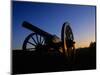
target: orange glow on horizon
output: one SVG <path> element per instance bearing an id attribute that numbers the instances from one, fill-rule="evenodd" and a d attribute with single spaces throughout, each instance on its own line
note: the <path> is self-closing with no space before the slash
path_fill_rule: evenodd
<path id="1" fill-rule="evenodd" d="M 75 47 L 76 48 L 80 48 L 89 47 L 90 43 L 92 42 L 96 42 L 94 41 L 90 41 L 90 42 L 88 41 L 84 41 L 82 42 L 76 42 Z"/>

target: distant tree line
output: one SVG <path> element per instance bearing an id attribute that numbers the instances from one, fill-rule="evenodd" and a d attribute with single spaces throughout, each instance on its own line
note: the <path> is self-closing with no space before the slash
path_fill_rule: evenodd
<path id="1" fill-rule="evenodd" d="M 91 42 L 89 46 L 91 48 L 96 48 L 96 42 Z"/>

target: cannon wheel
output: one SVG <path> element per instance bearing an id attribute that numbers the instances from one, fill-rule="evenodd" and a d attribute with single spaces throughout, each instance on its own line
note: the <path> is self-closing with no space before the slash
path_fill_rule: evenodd
<path id="1" fill-rule="evenodd" d="M 44 37 L 41 36 L 36 33 L 32 33 L 26 37 L 23 44 L 22 49 L 26 51 L 34 51 L 44 46 L 42 45 L 45 45 L 45 41 Z"/>
<path id="2" fill-rule="evenodd" d="M 68 22 L 64 23 L 62 28 L 61 35 L 62 44 L 63 48 L 62 46 L 63 50 L 64 55 L 70 56 L 68 55 L 70 55 L 67 48 L 67 41 L 68 39 L 73 40 L 74 40 L 74 38 L 71 27 L 70 27 Z"/>

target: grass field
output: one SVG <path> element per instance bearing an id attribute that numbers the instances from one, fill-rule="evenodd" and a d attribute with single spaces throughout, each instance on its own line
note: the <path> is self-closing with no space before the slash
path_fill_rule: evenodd
<path id="1" fill-rule="evenodd" d="M 47 53 L 43 54 L 40 54 L 33 51 L 34 52 L 19 50 L 13 50 L 12 53 L 12 70 L 13 74 L 20 74 L 35 73 L 51 72 L 66 71 L 79 70 L 83 70 L 96 69 L 96 47 L 91 47 L 93 48 L 88 47 L 90 48 L 80 48 L 76 50 L 76 53 L 75 58 L 73 64 L 71 60 L 69 63 L 65 56 L 60 55 L 57 53 L 45 54 Z"/>

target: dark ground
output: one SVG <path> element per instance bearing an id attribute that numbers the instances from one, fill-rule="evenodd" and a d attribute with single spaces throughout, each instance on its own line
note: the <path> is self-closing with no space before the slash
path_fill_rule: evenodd
<path id="1" fill-rule="evenodd" d="M 41 54 L 34 52 L 30 51 L 32 52 L 20 50 L 13 50 L 12 53 L 12 73 L 15 74 L 20 74 L 35 73 L 51 72 L 65 71 L 80 70 L 96 69 L 96 48 L 79 48 L 81 49 L 77 49 L 75 60 L 72 64 L 72 60 L 71 62 L 67 62 L 69 61 L 63 56 L 58 54 L 59 53 L 55 53 L 45 54 L 47 53 Z"/>

